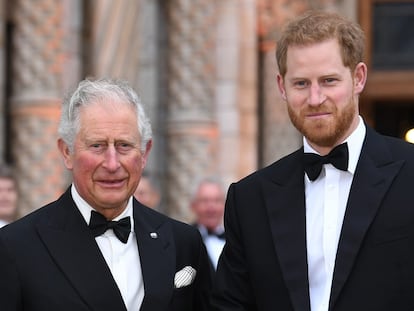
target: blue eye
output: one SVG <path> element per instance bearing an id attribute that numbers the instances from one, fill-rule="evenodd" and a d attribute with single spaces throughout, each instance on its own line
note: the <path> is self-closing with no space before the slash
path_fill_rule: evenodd
<path id="1" fill-rule="evenodd" d="M 306 87 L 308 85 L 307 81 L 303 80 L 298 80 L 300 81 L 295 81 L 294 84 L 295 87 L 302 88 Z"/>

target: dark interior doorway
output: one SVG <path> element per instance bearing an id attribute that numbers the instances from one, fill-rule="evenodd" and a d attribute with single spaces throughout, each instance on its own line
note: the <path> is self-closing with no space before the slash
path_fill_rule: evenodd
<path id="1" fill-rule="evenodd" d="M 379 101 L 374 103 L 374 109 L 375 127 L 377 131 L 383 134 L 404 139 L 405 134 L 409 129 L 414 128 L 414 103 L 411 101 L 389 102 L 385 101 Z"/>

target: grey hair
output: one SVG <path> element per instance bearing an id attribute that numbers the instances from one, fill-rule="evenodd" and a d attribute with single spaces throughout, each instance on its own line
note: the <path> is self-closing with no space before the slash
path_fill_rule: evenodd
<path id="1" fill-rule="evenodd" d="M 90 79 L 85 79 L 79 83 L 75 91 L 64 98 L 58 132 L 59 135 L 67 145 L 70 151 L 73 152 L 75 138 L 80 128 L 80 108 L 103 100 L 112 99 L 119 100 L 134 107 L 137 113 L 137 125 L 141 140 L 140 150 L 144 153 L 148 142 L 152 139 L 152 132 L 150 120 L 146 115 L 140 99 L 136 92 L 132 89 L 126 81 L 122 80 L 115 80 L 107 78 L 94 80 Z"/>
<path id="2" fill-rule="evenodd" d="M 191 184 L 190 189 L 190 201 L 192 202 L 196 200 L 198 192 L 201 186 L 205 184 L 213 184 L 219 187 L 221 190 L 223 194 L 223 200 L 225 197 L 225 191 L 223 183 L 220 177 L 213 175 L 211 176 L 207 176 L 196 178 L 195 182 Z"/>

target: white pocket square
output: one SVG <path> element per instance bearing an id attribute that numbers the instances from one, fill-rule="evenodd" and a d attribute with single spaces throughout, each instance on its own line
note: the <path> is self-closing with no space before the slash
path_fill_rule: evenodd
<path id="1" fill-rule="evenodd" d="M 196 275 L 196 271 L 193 267 L 189 266 L 186 266 L 181 270 L 176 273 L 174 279 L 174 287 L 177 288 L 181 288 L 190 285 L 194 280 Z"/>

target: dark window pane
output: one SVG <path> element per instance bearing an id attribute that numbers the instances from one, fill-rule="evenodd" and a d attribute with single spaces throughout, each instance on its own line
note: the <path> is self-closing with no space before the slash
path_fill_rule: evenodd
<path id="1" fill-rule="evenodd" d="M 414 69 L 414 3 L 393 2 L 395 3 L 378 3 L 374 5 L 373 28 L 373 60 L 372 65 L 375 70 L 410 70 Z"/>
<path id="2" fill-rule="evenodd" d="M 407 130 L 414 128 L 414 106 L 412 101 L 400 101 L 402 102 L 394 101 L 390 102 L 384 101 L 376 101 L 375 104 L 375 127 L 377 131 L 383 134 L 396 137 L 403 138 Z"/>

